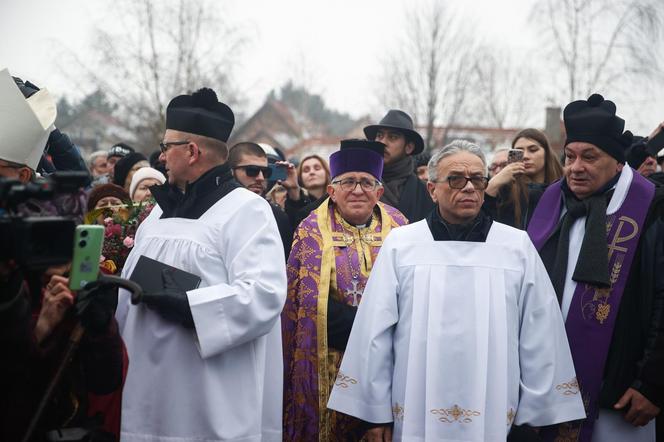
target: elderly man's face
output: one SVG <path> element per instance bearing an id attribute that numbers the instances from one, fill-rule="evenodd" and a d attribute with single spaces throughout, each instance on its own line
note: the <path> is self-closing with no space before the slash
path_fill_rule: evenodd
<path id="1" fill-rule="evenodd" d="M 491 177 L 496 175 L 507 165 L 508 155 L 508 150 L 502 150 L 495 153 L 489 167 L 489 173 Z"/>
<path id="2" fill-rule="evenodd" d="M 327 189 L 331 199 L 336 205 L 342 217 L 348 222 L 354 225 L 364 224 L 368 221 L 375 206 L 382 195 L 384 190 L 375 177 L 368 173 L 364 172 L 347 172 L 335 178 Z"/>
<path id="3" fill-rule="evenodd" d="M 97 177 L 108 174 L 108 161 L 106 156 L 101 156 L 94 159 L 91 169 L 92 177 Z"/>
<path id="4" fill-rule="evenodd" d="M 471 221 L 476 218 L 482 206 L 484 199 L 484 191 L 487 183 L 481 179 L 485 177 L 485 165 L 479 157 L 468 152 L 460 152 L 444 158 L 437 165 L 437 177 L 436 182 L 428 182 L 427 186 L 433 200 L 437 203 L 440 213 L 444 220 L 452 224 L 463 224 Z M 483 183 L 480 188 L 476 188 L 470 181 L 466 180 L 465 185 L 459 189 L 451 187 L 449 177 L 456 177 L 475 178 Z"/>
<path id="5" fill-rule="evenodd" d="M 569 144 L 565 148 L 565 166 L 564 171 L 567 184 L 576 197 L 580 199 L 584 199 L 592 195 L 600 189 L 618 173 L 622 170 L 623 165 L 593 144 L 582 142 L 574 142 Z"/>

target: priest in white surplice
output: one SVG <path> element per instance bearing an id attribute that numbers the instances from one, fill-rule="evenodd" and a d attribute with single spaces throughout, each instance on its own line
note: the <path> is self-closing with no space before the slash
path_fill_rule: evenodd
<path id="1" fill-rule="evenodd" d="M 384 242 L 367 284 L 328 407 L 374 424 L 367 434 L 369 440 L 504 441 L 513 424 L 538 427 L 585 417 L 562 319 L 551 283 L 536 250 L 524 232 L 493 221 L 480 210 L 487 182 L 484 156 L 476 145 L 458 139 L 436 154 L 429 163 L 429 192 L 438 206 L 425 220 L 393 230 Z"/>
<path id="2" fill-rule="evenodd" d="M 126 292 L 120 294 L 116 315 L 130 360 L 123 393 L 121 439 L 129 442 L 239 441 L 246 442 L 281 441 L 282 352 L 280 318 L 286 295 L 286 277 L 282 243 L 272 211 L 266 201 L 235 182 L 226 160 L 228 155 L 226 142 L 235 121 L 231 108 L 219 102 L 212 89 L 201 89 L 193 94 L 177 96 L 169 104 L 161 157 L 169 172 L 169 184 L 150 188 L 157 204 L 138 230 L 134 247 L 125 264 L 123 277 L 131 275 L 140 256 L 144 255 L 201 277 L 200 287 L 186 291 L 165 274 L 152 276 L 163 279 L 164 290 L 146 294 L 140 304 L 132 305 Z"/>

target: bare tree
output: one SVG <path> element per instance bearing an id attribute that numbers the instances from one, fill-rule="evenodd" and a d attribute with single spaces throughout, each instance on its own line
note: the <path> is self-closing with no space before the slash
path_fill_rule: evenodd
<path id="1" fill-rule="evenodd" d="M 530 59 L 531 55 L 519 56 L 509 50 L 485 45 L 477 50 L 472 74 L 473 94 L 468 104 L 469 112 L 468 118 L 476 123 L 500 128 L 509 127 L 524 127 L 532 124 L 534 115 L 538 111 L 539 97 L 537 74 Z"/>
<path id="2" fill-rule="evenodd" d="M 615 87 L 639 80 L 653 80 L 661 73 L 658 61 L 664 14 L 664 2 L 660 0 L 539 0 L 533 10 L 533 17 L 543 26 L 545 38 L 551 53 L 552 69 L 562 71 L 565 78 L 563 89 L 569 101 L 581 98 L 610 85 Z"/>
<path id="3" fill-rule="evenodd" d="M 115 14 L 108 13 L 121 23 L 122 32 L 115 32 L 100 26 L 96 29 L 92 50 L 95 58 L 85 63 L 76 58 L 76 72 L 83 72 L 85 79 L 105 92 L 118 106 L 117 116 L 135 131 L 142 146 L 156 146 L 165 125 L 165 108 L 169 100 L 176 95 L 190 92 L 204 86 L 216 89 L 220 99 L 230 104 L 237 103 L 237 94 L 232 85 L 232 73 L 240 48 L 246 41 L 239 30 L 226 21 L 220 12 L 218 2 L 175 0 L 119 0 L 110 6 Z"/>
<path id="4" fill-rule="evenodd" d="M 383 106 L 400 108 L 413 115 L 417 124 L 426 126 L 425 142 L 427 150 L 433 147 L 433 132 L 436 124 L 451 125 L 455 123 L 465 103 L 470 83 L 470 73 L 472 69 L 472 52 L 477 42 L 471 30 L 450 7 L 447 2 L 433 0 L 428 2 L 422 7 L 410 10 L 406 15 L 404 21 L 405 32 L 397 50 L 388 56 L 383 62 L 383 77 L 380 83 L 378 94 Z"/>

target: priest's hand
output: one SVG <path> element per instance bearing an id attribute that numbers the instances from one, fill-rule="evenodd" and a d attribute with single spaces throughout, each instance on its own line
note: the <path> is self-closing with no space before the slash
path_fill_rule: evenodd
<path id="1" fill-rule="evenodd" d="M 186 292 L 181 289 L 168 270 L 162 270 L 163 290 L 151 293 L 145 293 L 142 298 L 142 302 L 162 316 L 166 320 L 177 323 L 189 329 L 194 328 L 194 323 Z"/>
<path id="2" fill-rule="evenodd" d="M 660 408 L 655 405 L 639 392 L 632 388 L 628 388 L 627 390 L 620 399 L 614 406 L 615 409 L 620 410 L 625 410 L 626 412 L 624 416 L 625 421 L 626 421 L 634 426 L 643 426 L 645 425 L 660 413 Z"/>
<path id="3" fill-rule="evenodd" d="M 382 426 L 376 427 L 370 429 L 365 433 L 365 437 L 368 442 L 392 442 L 392 428 L 390 424 L 386 426 Z"/>

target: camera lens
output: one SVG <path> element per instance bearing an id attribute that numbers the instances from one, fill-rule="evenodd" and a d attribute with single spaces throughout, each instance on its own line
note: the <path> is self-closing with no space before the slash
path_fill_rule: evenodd
<path id="1" fill-rule="evenodd" d="M 84 238 L 88 236 L 88 231 L 86 230 L 82 230 L 80 235 L 83 239 Z"/>
<path id="2" fill-rule="evenodd" d="M 88 244 L 87 243 L 85 240 L 80 240 L 78 244 L 80 245 L 78 246 L 82 248 L 84 247 Z"/>

